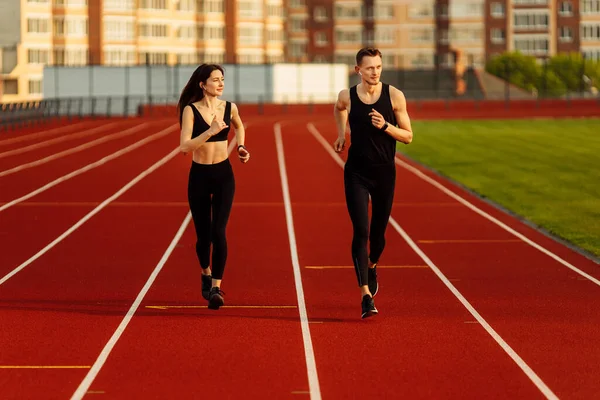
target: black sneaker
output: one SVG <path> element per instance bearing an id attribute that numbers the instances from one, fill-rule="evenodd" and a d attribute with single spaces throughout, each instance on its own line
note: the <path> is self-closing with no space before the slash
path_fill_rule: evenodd
<path id="1" fill-rule="evenodd" d="M 362 313 L 361 318 L 367 318 L 372 316 L 378 313 L 378 311 L 375 307 L 374 302 L 372 297 L 367 294 L 363 296 L 362 301 Z"/>
<path id="2" fill-rule="evenodd" d="M 221 288 L 217 287 L 214 287 L 210 289 L 210 291 L 208 303 L 208 307 L 209 309 L 218 310 L 224 303 L 224 292 L 219 289 Z"/>
<path id="3" fill-rule="evenodd" d="M 378 290 L 377 274 L 376 270 L 376 266 L 377 264 L 372 268 L 368 268 L 368 286 L 372 296 L 374 297 L 377 294 Z"/>
<path id="4" fill-rule="evenodd" d="M 202 278 L 202 296 L 205 300 L 209 300 L 209 296 L 210 290 L 212 286 L 212 276 L 210 275 L 204 275 L 203 273 Z"/>

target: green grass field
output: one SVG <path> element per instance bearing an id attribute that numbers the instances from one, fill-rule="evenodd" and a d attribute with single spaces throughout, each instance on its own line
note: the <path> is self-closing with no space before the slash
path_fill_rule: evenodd
<path id="1" fill-rule="evenodd" d="M 399 145 L 398 149 L 413 159 L 433 169 L 554 234 L 600 257 L 600 119 L 557 120 L 461 121 L 413 121 L 414 138 L 410 146 Z"/>

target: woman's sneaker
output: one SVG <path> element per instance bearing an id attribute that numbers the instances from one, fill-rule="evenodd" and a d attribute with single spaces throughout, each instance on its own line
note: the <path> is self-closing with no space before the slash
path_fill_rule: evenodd
<path id="1" fill-rule="evenodd" d="M 218 310 L 224 303 L 224 292 L 219 289 L 221 288 L 217 287 L 214 287 L 210 289 L 210 290 L 208 302 L 208 307 L 209 309 Z"/>
<path id="2" fill-rule="evenodd" d="M 212 285 L 212 276 L 210 275 L 204 275 L 204 273 L 201 277 L 202 281 L 202 296 L 205 300 L 209 300 L 209 296 Z"/>
<path id="3" fill-rule="evenodd" d="M 373 297 L 377 294 L 378 290 L 378 285 L 376 267 L 377 263 L 373 268 L 368 268 L 368 284 L 369 290 L 371 294 Z"/>
<path id="4" fill-rule="evenodd" d="M 363 296 L 362 301 L 362 313 L 361 318 L 365 318 L 370 317 L 378 313 L 378 311 L 375 307 L 374 302 L 372 296 L 371 296 L 367 294 Z"/>

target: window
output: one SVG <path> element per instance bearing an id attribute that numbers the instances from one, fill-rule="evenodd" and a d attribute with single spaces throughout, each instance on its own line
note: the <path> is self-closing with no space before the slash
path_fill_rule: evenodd
<path id="1" fill-rule="evenodd" d="M 36 80 L 29 80 L 28 84 L 29 94 L 42 94 L 42 81 L 38 79 Z"/>
<path id="2" fill-rule="evenodd" d="M 104 0 L 103 5 L 105 10 L 110 11 L 131 11 L 135 10 L 135 3 L 134 5 L 135 0 Z"/>
<path id="3" fill-rule="evenodd" d="M 134 50 L 124 49 L 118 49 L 110 49 L 104 50 L 104 65 L 131 65 L 135 63 L 135 54 Z"/>
<path id="4" fill-rule="evenodd" d="M 263 2 L 254 0 L 239 0 L 238 5 L 239 15 L 242 17 L 259 18 L 263 18 Z"/>
<path id="5" fill-rule="evenodd" d="M 315 45 L 318 47 L 322 47 L 327 46 L 329 42 L 327 36 L 326 32 L 317 32 L 315 35 Z"/>
<path id="6" fill-rule="evenodd" d="M 596 41 L 600 39 L 600 22 L 596 23 L 582 23 L 581 29 L 582 31 L 582 39 L 587 40 L 591 40 Z"/>
<path id="7" fill-rule="evenodd" d="M 179 27 L 177 30 L 177 37 L 183 39 L 195 39 L 196 37 L 197 30 L 195 25 L 186 25 Z"/>
<path id="8" fill-rule="evenodd" d="M 513 0 L 513 3 L 517 5 L 546 5 L 548 4 L 548 0 Z"/>
<path id="9" fill-rule="evenodd" d="M 301 57 L 306 55 L 306 44 L 302 42 L 291 42 L 290 45 L 290 55 L 293 57 Z"/>
<path id="10" fill-rule="evenodd" d="M 224 62 L 225 58 L 223 53 L 216 53 L 209 52 L 205 53 L 199 53 L 198 55 L 199 63 L 215 63 L 219 64 Z"/>
<path id="11" fill-rule="evenodd" d="M 454 4 L 452 1 L 450 4 L 450 18 L 483 18 L 484 14 L 484 6 L 483 2 L 478 2 L 460 3 Z"/>
<path id="12" fill-rule="evenodd" d="M 549 16 L 547 11 L 543 11 L 535 13 L 531 12 L 521 13 L 514 13 L 514 25 L 515 29 L 524 30 L 544 30 L 548 28 L 549 24 Z"/>
<path id="13" fill-rule="evenodd" d="M 303 7 L 306 5 L 306 0 L 291 0 L 290 3 L 290 7 L 296 8 Z"/>
<path id="14" fill-rule="evenodd" d="M 572 16 L 573 14 L 573 5 L 571 1 L 562 1 L 560 4 L 559 14 L 562 16 Z"/>
<path id="15" fill-rule="evenodd" d="M 303 18 L 293 17 L 290 19 L 291 25 L 291 31 L 293 32 L 297 32 L 304 31 L 306 28 L 306 20 Z"/>
<path id="16" fill-rule="evenodd" d="M 270 17 L 278 17 L 282 18 L 284 16 L 282 4 L 275 4 L 267 3 L 267 16 Z"/>
<path id="17" fill-rule="evenodd" d="M 377 44 L 391 44 L 395 43 L 396 35 L 395 29 L 392 27 L 376 26 L 375 36 L 375 40 Z"/>
<path id="18" fill-rule="evenodd" d="M 177 54 L 177 64 L 187 65 L 191 65 L 199 63 L 198 62 L 198 55 L 195 53 L 180 53 L 182 54 Z"/>
<path id="19" fill-rule="evenodd" d="M 490 30 L 490 39 L 492 43 L 497 44 L 501 44 L 505 43 L 506 38 L 505 31 L 502 29 L 495 28 Z"/>
<path id="20" fill-rule="evenodd" d="M 139 37 L 151 37 L 166 38 L 168 35 L 168 29 L 166 24 L 144 23 L 139 25 Z"/>
<path id="21" fill-rule="evenodd" d="M 438 32 L 438 43 L 442 44 L 446 44 L 449 43 L 449 34 L 448 30 L 444 29 L 440 29 Z"/>
<path id="22" fill-rule="evenodd" d="M 177 10 L 180 11 L 195 11 L 196 9 L 196 0 L 179 0 L 177 4 Z"/>
<path id="23" fill-rule="evenodd" d="M 600 48 L 595 48 L 597 49 L 583 49 L 582 52 L 585 59 L 588 60 L 600 61 Z"/>
<path id="24" fill-rule="evenodd" d="M 280 27 L 269 27 L 267 30 L 267 40 L 270 42 L 280 42 L 284 40 L 284 36 L 283 31 Z"/>
<path id="25" fill-rule="evenodd" d="M 362 7 L 359 5 L 354 5 L 346 4 L 348 5 L 340 4 L 336 4 L 335 9 L 335 15 L 336 19 L 353 19 L 362 18 Z"/>
<path id="26" fill-rule="evenodd" d="M 7 95 L 17 95 L 19 94 L 18 81 L 17 79 L 8 79 L 4 80 L 4 94 Z"/>
<path id="27" fill-rule="evenodd" d="M 429 4 L 424 4 L 419 2 L 415 2 L 409 6 L 409 16 L 416 19 L 419 18 L 433 18 L 434 14 L 434 5 L 431 1 Z"/>
<path id="28" fill-rule="evenodd" d="M 133 20 L 128 19 L 114 18 L 106 17 L 104 21 L 104 38 L 107 40 L 117 41 L 130 40 L 134 40 L 134 35 L 135 29 Z"/>
<path id="29" fill-rule="evenodd" d="M 572 28 L 564 26 L 560 28 L 560 41 L 563 42 L 572 42 L 573 40 L 573 33 Z"/>
<path id="30" fill-rule="evenodd" d="M 356 59 L 355 54 L 336 54 L 335 57 L 335 62 L 348 65 L 353 66 L 356 64 Z"/>
<path id="31" fill-rule="evenodd" d="M 447 4 L 441 4 L 437 6 L 438 15 L 439 17 L 446 18 L 449 16 L 449 9 Z"/>
<path id="32" fill-rule="evenodd" d="M 202 11 L 205 13 L 223 13 L 224 11 L 224 3 L 226 3 L 222 0 L 204 0 L 203 3 Z"/>
<path id="33" fill-rule="evenodd" d="M 375 19 L 378 20 L 393 19 L 394 17 L 394 8 L 393 4 L 382 4 L 378 3 L 375 5 L 375 9 L 374 11 L 375 15 Z"/>
<path id="34" fill-rule="evenodd" d="M 28 63 L 31 64 L 48 64 L 49 60 L 49 50 L 41 49 L 28 49 L 27 56 L 28 54 Z"/>
<path id="35" fill-rule="evenodd" d="M 272 64 L 279 63 L 283 63 L 284 61 L 284 55 L 282 54 L 270 54 L 268 55 L 267 56 L 267 63 Z"/>
<path id="36" fill-rule="evenodd" d="M 140 52 L 140 62 L 146 64 L 144 63 L 159 65 L 163 65 L 167 64 L 168 57 L 168 53 L 158 52 Z"/>
<path id="37" fill-rule="evenodd" d="M 585 14 L 600 14 L 600 0 L 582 0 L 582 13 Z"/>
<path id="38" fill-rule="evenodd" d="M 249 45 L 261 45 L 263 42 L 263 29 L 262 25 L 257 25 L 255 26 L 239 26 L 238 36 L 240 44 Z"/>
<path id="39" fill-rule="evenodd" d="M 27 33 L 50 33 L 50 20 L 46 18 L 47 19 L 37 18 L 27 18 Z"/>
<path id="40" fill-rule="evenodd" d="M 481 28 L 475 27 L 471 27 L 467 25 L 463 26 L 459 24 L 451 27 L 450 34 L 450 41 L 458 43 L 481 43 L 483 38 L 483 32 Z"/>
<path id="41" fill-rule="evenodd" d="M 65 22 L 63 17 L 59 17 L 54 19 L 54 35 L 57 36 L 64 36 L 65 32 Z"/>
<path id="42" fill-rule="evenodd" d="M 342 29 L 336 28 L 336 43 L 347 43 L 354 44 L 360 42 L 362 38 L 362 28 L 358 27 L 353 29 Z"/>
<path id="43" fill-rule="evenodd" d="M 516 38 L 514 41 L 514 46 L 515 50 L 519 51 L 525 54 L 534 55 L 542 55 L 548 53 L 549 46 L 549 42 L 547 37 L 525 37 L 523 38 Z"/>
<path id="44" fill-rule="evenodd" d="M 491 16 L 495 18 L 503 18 L 505 15 L 505 7 L 503 3 L 492 3 L 491 6 Z"/>
<path id="45" fill-rule="evenodd" d="M 210 40 L 223 40 L 225 37 L 225 26 L 208 26 L 200 26 L 197 31 L 199 39 Z"/>
<path id="46" fill-rule="evenodd" d="M 318 22 L 325 22 L 328 20 L 327 9 L 323 6 L 316 6 L 314 9 L 314 20 Z"/>
<path id="47" fill-rule="evenodd" d="M 140 0 L 140 8 L 143 9 L 163 10 L 167 10 L 168 8 L 167 4 L 167 0 Z"/>
<path id="48" fill-rule="evenodd" d="M 411 43 L 433 43 L 434 39 L 434 28 L 423 28 L 421 29 L 411 29 L 410 33 Z"/>

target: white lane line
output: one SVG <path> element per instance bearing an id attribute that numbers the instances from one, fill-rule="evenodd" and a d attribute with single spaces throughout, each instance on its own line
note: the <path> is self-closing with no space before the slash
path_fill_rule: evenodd
<path id="1" fill-rule="evenodd" d="M 110 161 L 134 150 L 148 143 L 164 136 L 173 131 L 178 125 L 176 124 L 171 126 L 145 138 L 133 144 L 107 156 L 95 162 L 88 164 L 84 167 L 80 168 L 54 180 L 43 186 L 25 195 L 6 203 L 0 207 L 0 212 L 5 210 L 19 203 L 35 196 L 55 186 L 72 178 L 104 164 Z"/>
<path id="2" fill-rule="evenodd" d="M 298 256 L 289 189 L 281 131 L 281 126 L 278 122 L 274 127 L 280 175 L 283 194 L 291 256 L 293 267 L 297 297 L 306 361 L 310 395 L 311 400 L 320 400 L 321 396 L 316 364 L 310 331 L 304 296 L 301 274 L 301 270 Z"/>
<path id="3" fill-rule="evenodd" d="M 531 368 L 486 321 L 467 300 L 441 271 L 415 243 L 405 231 L 400 226 L 391 215 L 389 222 L 408 244 L 424 261 L 451 292 L 481 325 L 488 333 L 509 356 L 535 385 L 547 399 L 558 400 L 558 398 L 552 391 Z M 310 132 L 340 166 L 344 167 L 344 162 L 338 154 L 334 151 L 332 147 L 314 126 L 315 125 L 309 123 L 307 127 Z"/>
<path id="4" fill-rule="evenodd" d="M 143 124 L 130 128 L 124 131 L 119 132 L 104 136 L 86 143 L 82 144 L 34 161 L 23 164 L 17 166 L 0 172 L 0 177 L 6 176 L 22 170 L 42 165 L 49 162 L 84 150 L 109 141 L 121 138 L 139 131 L 148 125 L 148 123 L 143 123 Z"/>
<path id="5" fill-rule="evenodd" d="M 141 173 L 111 196 L 105 200 L 86 215 L 71 227 L 34 255 L 14 269 L 9 273 L 0 279 L 0 285 L 4 284 L 8 280 L 39 258 L 75 231 L 109 204 L 120 196 L 151 173 L 170 160 L 179 152 L 179 148 L 176 148 L 153 165 Z"/>
<path id="6" fill-rule="evenodd" d="M 172 253 L 185 231 L 191 220 L 191 213 L 189 211 L 170 244 L 141 290 L 123 319 L 109 340 L 104 347 L 99 356 L 71 398 L 71 400 L 79 400 L 83 398 L 88 391 L 93 382 L 104 365 L 113 349 L 125 330 L 138 309 L 145 296 L 151 287 Z M 228 157 L 234 149 L 236 142 L 235 137 L 230 143 L 228 147 Z M 179 149 L 174 150 L 179 152 Z"/>
<path id="7" fill-rule="evenodd" d="M 102 125 L 91 129 L 66 135 L 40 142 L 27 146 L 3 152 L 0 153 L 0 159 L 3 158 L 16 155 L 35 150 L 55 144 L 75 139 L 80 138 L 86 137 L 98 132 L 104 131 L 113 126 L 117 125 L 117 123 L 110 123 L 108 124 Z"/>
<path id="8" fill-rule="evenodd" d="M 538 244 L 524 235 L 518 232 L 468 201 L 459 195 L 455 193 L 409 164 L 396 157 L 396 164 L 405 169 L 413 173 L 428 183 L 432 185 L 471 210 L 500 227 L 518 238 L 561 264 L 594 283 L 600 286 L 600 280 L 581 270 L 557 255 L 544 247 Z"/>
<path id="9" fill-rule="evenodd" d="M 104 347 L 100 354 L 71 398 L 71 400 L 79 400 L 83 398 L 107 360 L 110 354 L 131 320 L 137 311 L 142 301 L 164 266 L 186 229 L 191 219 L 191 213 L 189 211 L 170 244 L 141 290 L 123 319 L 113 334 Z"/>
<path id="10" fill-rule="evenodd" d="M 71 128 L 77 127 L 80 125 L 87 123 L 87 121 L 81 122 L 64 126 L 59 127 L 44 131 L 36 132 L 15 137 L 0 140 L 0 146 L 30 140 L 37 138 L 43 137 L 59 132 L 72 130 Z"/>

